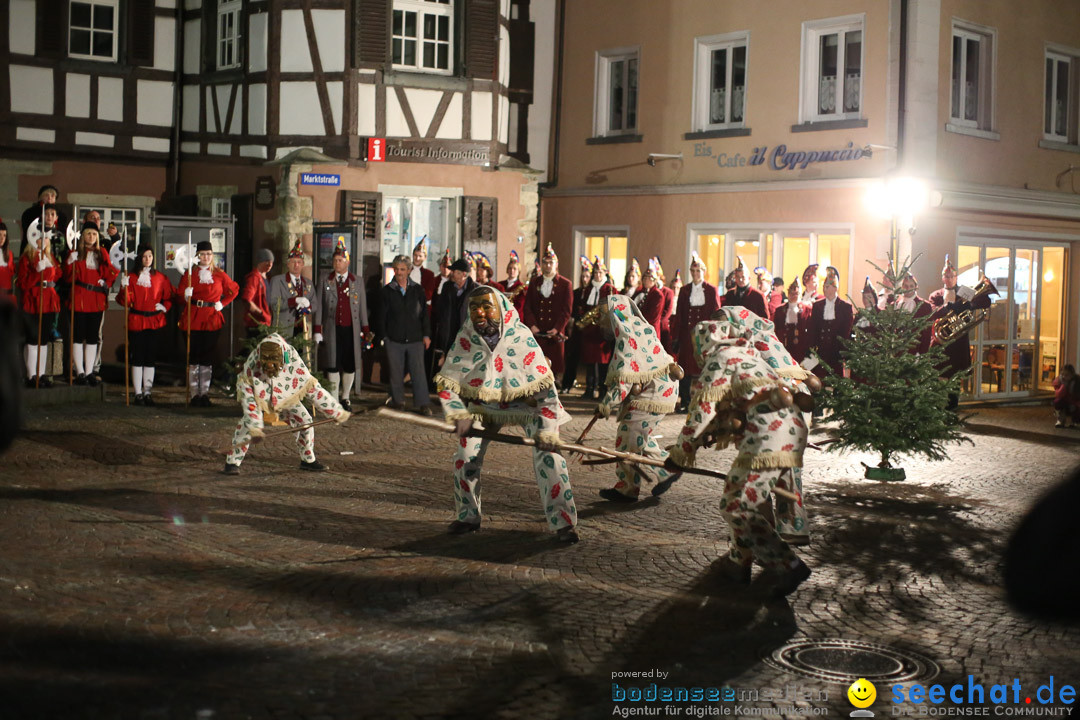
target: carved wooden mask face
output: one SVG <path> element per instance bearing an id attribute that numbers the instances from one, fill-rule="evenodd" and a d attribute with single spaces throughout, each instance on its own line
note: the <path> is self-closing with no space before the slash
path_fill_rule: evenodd
<path id="1" fill-rule="evenodd" d="M 276 377 L 282 370 L 284 366 L 284 361 L 282 348 L 276 343 L 272 342 L 264 342 L 259 347 L 259 365 L 262 372 L 266 377 L 271 378 Z"/>
<path id="2" fill-rule="evenodd" d="M 500 311 L 494 295 L 490 292 L 482 292 L 469 297 L 469 313 L 473 326 L 480 334 L 489 336 L 498 333 L 500 324 Z"/>

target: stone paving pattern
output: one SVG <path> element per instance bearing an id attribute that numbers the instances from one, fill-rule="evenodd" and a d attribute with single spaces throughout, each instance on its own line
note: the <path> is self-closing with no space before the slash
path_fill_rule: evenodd
<path id="1" fill-rule="evenodd" d="M 1048 407 L 979 410 L 968 443 L 953 448 L 950 462 L 904 461 L 909 480 L 890 484 L 862 480 L 861 456 L 809 451 L 804 477 L 814 541 L 799 551 L 815 573 L 788 601 L 769 601 L 759 585 L 737 593 L 710 578 L 710 565 L 726 550 L 728 531 L 718 509 L 720 481 L 687 476 L 662 498 L 613 507 L 596 494 L 614 481 L 611 466 L 570 465 L 583 541 L 563 548 L 547 533 L 525 449 L 492 444 L 485 466 L 483 531 L 455 538 L 443 534 L 452 514 L 451 438 L 366 414 L 316 430 L 316 449 L 329 473 L 301 472 L 291 435 L 254 446 L 237 478 L 219 474 L 237 411 L 222 398 L 211 409 L 185 410 L 179 391 L 165 389 L 156 408 L 127 407 L 113 390 L 105 404 L 33 409 L 25 432 L 2 459 L 0 497 L 0 718 L 519 718 L 610 718 L 612 672 L 663 670 L 671 686 L 781 687 L 790 683 L 828 690 L 830 715 L 847 717 L 846 689 L 771 669 L 760 658 L 793 638 L 846 638 L 919 652 L 942 666 L 938 682 L 975 681 L 1080 684 L 1080 626 L 1027 619 L 1008 608 L 1000 584 L 999 559 L 1011 529 L 1031 503 L 1078 465 L 1080 431 L 1055 431 Z M 592 407 L 572 398 L 568 441 L 583 429 Z M 596 426 L 589 439 L 595 445 L 614 442 L 614 420 Z M 729 452 L 703 452 L 709 466 L 723 471 Z M 682 419 L 671 415 L 659 432 L 674 438 Z"/>

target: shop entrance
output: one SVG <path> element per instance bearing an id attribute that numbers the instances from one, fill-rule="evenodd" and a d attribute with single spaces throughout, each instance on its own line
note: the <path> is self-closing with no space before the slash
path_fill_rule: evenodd
<path id="1" fill-rule="evenodd" d="M 1064 244 L 1039 243 L 1005 238 L 981 238 L 961 237 L 957 255 L 958 284 L 975 288 L 981 276 L 987 277 L 999 293 L 992 298 L 989 316 L 971 336 L 973 372 L 965 387 L 965 395 L 977 399 L 1022 397 L 1052 390 L 1052 381 L 1059 372 L 1063 356 L 1066 248 Z"/>

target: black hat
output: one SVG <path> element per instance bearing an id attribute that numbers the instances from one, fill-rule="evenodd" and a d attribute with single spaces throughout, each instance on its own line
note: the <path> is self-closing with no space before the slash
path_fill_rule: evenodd
<path id="1" fill-rule="evenodd" d="M 99 228 L 97 224 L 92 222 L 86 221 L 82 226 L 80 232 L 84 232 L 88 230 L 92 230 L 95 232 L 99 232 Z"/>
<path id="2" fill-rule="evenodd" d="M 135 254 L 136 258 L 141 258 L 144 253 L 149 252 L 153 252 L 153 246 L 148 243 L 141 243 L 136 250 Z"/>
<path id="3" fill-rule="evenodd" d="M 205 240 L 199 242 L 196 247 L 196 252 L 213 251 L 213 246 L 209 240 Z"/>
<path id="4" fill-rule="evenodd" d="M 57 205 L 52 203 L 42 205 L 42 212 L 49 210 L 58 211 Z"/>
<path id="5" fill-rule="evenodd" d="M 468 262 L 462 258 L 454 261 L 449 267 L 450 271 L 455 271 L 468 272 L 470 268 Z"/>
<path id="6" fill-rule="evenodd" d="M 49 184 L 45 184 L 40 188 L 36 197 L 40 198 L 42 194 L 48 190 L 51 190 L 59 196 L 59 190 L 53 185 Z"/>
<path id="7" fill-rule="evenodd" d="M 7 231 L 7 227 L 2 218 L 0 218 L 0 230 L 2 230 Z"/>

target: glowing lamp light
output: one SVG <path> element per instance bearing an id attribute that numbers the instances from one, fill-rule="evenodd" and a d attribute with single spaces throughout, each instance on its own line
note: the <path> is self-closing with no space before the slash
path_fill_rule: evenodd
<path id="1" fill-rule="evenodd" d="M 719 244 L 719 236 L 711 236 L 710 239 L 710 244 L 715 246 Z"/>
<path id="2" fill-rule="evenodd" d="M 736 244 L 738 247 L 742 247 L 746 245 L 745 241 L 741 240 L 740 240 L 736 242 Z"/>
<path id="3" fill-rule="evenodd" d="M 896 177 L 873 184 L 864 195 L 864 203 L 868 211 L 884 219 L 913 217 L 929 207 L 930 201 L 929 189 L 924 181 L 915 178 L 903 177 Z"/>
<path id="4" fill-rule="evenodd" d="M 1043 278 L 1045 282 L 1049 283 L 1054 281 L 1055 277 L 1054 273 L 1052 269 L 1048 269 L 1044 274 Z"/>

